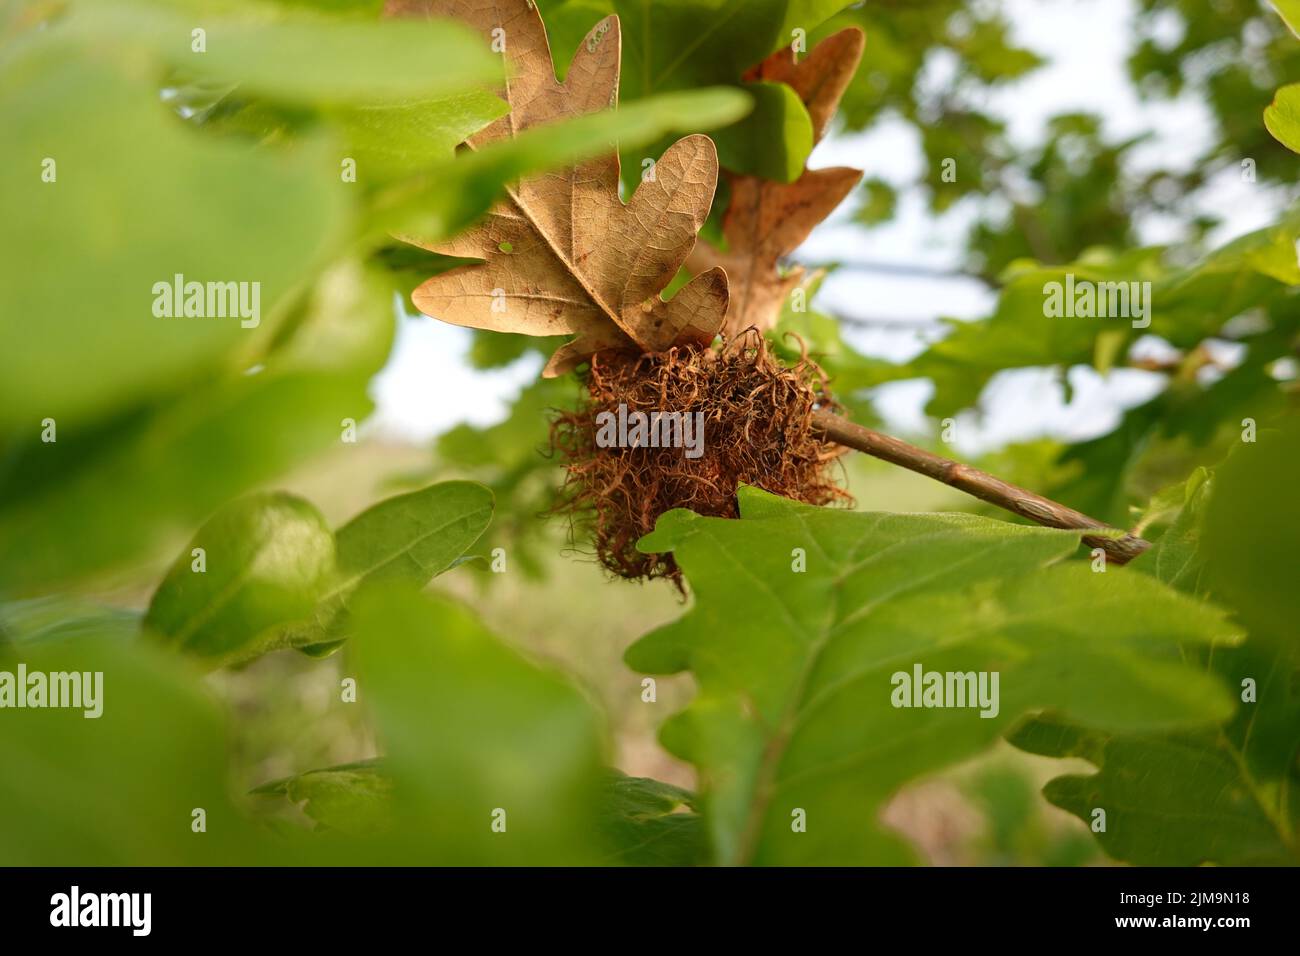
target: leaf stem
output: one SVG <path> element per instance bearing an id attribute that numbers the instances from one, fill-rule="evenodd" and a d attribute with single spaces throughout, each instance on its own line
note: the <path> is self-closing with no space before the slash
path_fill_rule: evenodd
<path id="1" fill-rule="evenodd" d="M 824 409 L 818 409 L 813 414 L 813 425 L 833 442 L 922 474 L 1044 526 L 1064 529 L 1105 531 L 1107 535 L 1084 535 L 1083 540 L 1088 546 L 1103 548 L 1109 560 L 1117 564 L 1125 564 L 1148 549 L 1149 542 L 1131 533 L 1121 531 L 1066 506 L 1006 482 L 980 470 L 943 457 L 849 421 Z"/>

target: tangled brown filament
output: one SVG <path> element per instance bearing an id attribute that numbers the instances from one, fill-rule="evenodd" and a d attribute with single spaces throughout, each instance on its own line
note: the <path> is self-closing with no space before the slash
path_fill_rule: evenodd
<path id="1" fill-rule="evenodd" d="M 836 481 L 834 460 L 844 450 L 814 434 L 811 415 L 816 407 L 834 407 L 822 370 L 806 356 L 789 368 L 780 362 L 759 335 L 751 333 L 712 349 L 675 348 L 663 353 L 637 355 L 609 352 L 593 357 L 585 381 L 587 393 L 575 411 L 560 413 L 551 426 L 551 443 L 566 465 L 566 475 L 554 512 L 570 516 L 574 526 L 590 532 L 598 559 L 612 574 L 633 579 L 668 577 L 680 585 L 680 573 L 670 554 L 643 554 L 635 548 L 638 540 L 653 529 L 658 516 L 674 508 L 687 508 L 705 516 L 738 517 L 736 493 L 742 482 L 805 503 L 820 505 L 852 501 Z M 601 447 L 596 440 L 602 411 L 617 416 L 622 403 L 628 412 L 703 413 L 702 455 L 691 459 L 682 447 Z"/>

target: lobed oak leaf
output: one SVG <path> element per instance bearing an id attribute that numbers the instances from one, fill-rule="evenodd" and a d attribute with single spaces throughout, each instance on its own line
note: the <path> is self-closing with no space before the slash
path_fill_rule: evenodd
<path id="1" fill-rule="evenodd" d="M 653 352 L 684 344 L 709 345 L 721 327 L 728 303 L 727 276 L 721 268 L 703 270 L 668 302 L 659 297 L 688 256 L 713 200 L 718 170 L 717 151 L 709 137 L 692 134 L 675 143 L 656 163 L 654 178 L 644 181 L 625 205 L 618 194 L 620 169 L 617 153 L 508 185 L 505 197 L 481 223 L 449 241 L 428 244 L 406 236 L 407 241 L 438 253 L 484 261 L 452 269 L 425 281 L 411 297 L 419 311 L 455 325 L 540 336 L 575 335 L 551 357 L 543 375 L 549 378 L 569 370 L 599 350 L 617 349 Z M 535 5 L 524 0 L 389 0 L 387 13 L 450 16 L 466 21 L 503 46 L 507 76 L 500 92 L 511 111 L 466 141 L 471 150 L 540 125 L 609 108 L 617 103 L 621 40 L 618 17 L 609 15 L 595 26 L 580 45 L 563 83 L 557 81 L 545 29 Z"/>
<path id="2" fill-rule="evenodd" d="M 804 279 L 802 267 L 783 272 L 779 262 L 803 242 L 811 231 L 846 197 L 863 175 L 860 170 L 841 167 L 805 171 L 799 179 L 789 184 L 726 172 L 731 188 L 731 200 L 721 226 L 727 246 L 725 252 L 702 242 L 693 252 L 686 266 L 694 273 L 722 266 L 730 278 L 732 297 L 723 332 L 731 337 L 752 326 L 763 333 L 775 326 L 786 298 Z M 782 48 L 745 74 L 744 80 L 778 82 L 792 86 L 807 107 L 812 120 L 815 142 L 820 141 L 861 59 L 865 38 L 860 28 L 847 28 L 820 42 L 802 62 L 797 62 L 792 47 Z"/>

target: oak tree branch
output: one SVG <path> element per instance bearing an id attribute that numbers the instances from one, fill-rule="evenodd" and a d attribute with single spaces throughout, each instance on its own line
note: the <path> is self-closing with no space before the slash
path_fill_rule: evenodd
<path id="1" fill-rule="evenodd" d="M 1118 530 L 1078 511 L 1006 482 L 980 470 L 940 456 L 895 438 L 851 422 L 822 408 L 814 412 L 813 423 L 829 440 L 927 476 L 1044 526 L 1055 528 L 1114 532 Z M 1149 548 L 1151 543 L 1126 531 L 1120 538 L 1105 535 L 1084 535 L 1083 540 L 1088 546 L 1103 548 L 1109 560 L 1117 564 L 1125 564 Z"/>

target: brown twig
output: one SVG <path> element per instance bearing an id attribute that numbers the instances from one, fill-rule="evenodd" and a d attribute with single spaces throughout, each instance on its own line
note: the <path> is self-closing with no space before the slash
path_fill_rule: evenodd
<path id="1" fill-rule="evenodd" d="M 813 416 L 814 425 L 830 440 L 932 478 L 1044 526 L 1063 529 L 1117 531 L 1108 525 L 1056 502 L 1003 481 L 982 471 L 924 450 L 892 437 L 851 422 L 824 409 L 818 409 Z M 1102 548 L 1111 562 L 1125 564 L 1149 548 L 1149 542 L 1130 533 L 1123 533 L 1122 537 L 1085 535 L 1082 540 L 1091 547 Z"/>

